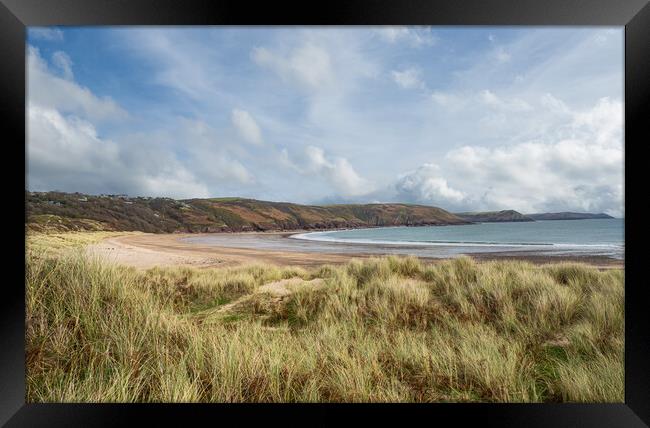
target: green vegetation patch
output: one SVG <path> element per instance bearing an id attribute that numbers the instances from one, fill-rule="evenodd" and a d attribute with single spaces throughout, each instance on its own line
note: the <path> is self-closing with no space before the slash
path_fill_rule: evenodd
<path id="1" fill-rule="evenodd" d="M 237 231 L 248 230 L 294 230 L 299 228 L 316 229 L 397 225 L 460 224 L 467 222 L 453 214 L 439 208 L 416 205 L 396 204 L 387 204 L 308 206 L 290 203 L 263 201 L 234 197 L 202 199 L 177 200 L 166 198 L 130 197 L 126 195 L 86 195 L 78 193 L 48 192 L 26 192 L 27 227 L 31 230 L 42 232 L 51 229 L 57 231 L 109 230 L 114 231 L 138 231 L 150 233 Z M 282 212 L 289 215 L 275 215 Z"/>
<path id="2" fill-rule="evenodd" d="M 378 402 L 624 402 L 623 352 L 624 324 L 623 273 L 619 271 L 602 272 L 576 263 L 544 266 L 505 261 L 478 263 L 466 258 L 426 265 L 416 258 L 386 257 L 312 269 L 260 265 L 218 269 L 156 268 L 144 271 L 102 263 L 74 250 L 55 255 L 32 252 L 26 258 L 27 317 L 26 322 L 27 402 L 329 402 L 333 401 Z M 290 278 L 321 279 L 320 286 L 288 288 L 289 292 L 257 292 L 260 287 Z"/>

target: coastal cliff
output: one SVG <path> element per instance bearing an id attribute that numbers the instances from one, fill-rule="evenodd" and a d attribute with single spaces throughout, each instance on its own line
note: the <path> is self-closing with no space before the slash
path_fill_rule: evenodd
<path id="1" fill-rule="evenodd" d="M 80 230 L 138 231 L 153 233 L 169 233 L 265 231 L 318 230 L 327 229 L 390 226 L 414 226 L 467 224 L 471 222 L 438 207 L 393 203 L 371 204 L 305 205 L 283 202 L 273 202 L 239 198 L 221 198 L 176 200 L 168 198 L 129 197 L 125 195 L 88 195 L 77 193 L 49 192 L 26 192 L 27 228 L 36 231 L 53 230 L 57 231 Z"/>
<path id="2" fill-rule="evenodd" d="M 614 217 L 604 213 L 599 213 L 595 214 L 591 213 L 563 212 L 556 213 L 549 213 L 527 214 L 527 216 L 535 220 L 572 220 L 595 219 L 613 219 Z"/>
<path id="3" fill-rule="evenodd" d="M 535 220 L 514 210 L 500 210 L 502 211 L 480 212 L 472 212 L 454 213 L 458 216 L 468 221 L 475 222 L 522 222 L 533 221 Z"/>

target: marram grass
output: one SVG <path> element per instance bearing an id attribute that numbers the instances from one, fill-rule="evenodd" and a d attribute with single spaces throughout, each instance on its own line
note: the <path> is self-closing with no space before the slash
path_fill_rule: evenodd
<path id="1" fill-rule="evenodd" d="M 378 258 L 310 270 L 262 265 L 225 269 L 157 268 L 144 271 L 104 263 L 76 251 L 53 255 L 31 250 L 27 256 L 26 289 L 27 402 L 596 402 L 623 402 L 624 278 L 622 270 L 601 271 L 585 265 L 567 263 L 543 266 L 513 261 L 477 263 L 467 257 L 426 266 L 415 258 Z M 283 298 L 254 292 L 259 286 L 287 278 L 324 279 L 321 287 L 301 287 Z"/>

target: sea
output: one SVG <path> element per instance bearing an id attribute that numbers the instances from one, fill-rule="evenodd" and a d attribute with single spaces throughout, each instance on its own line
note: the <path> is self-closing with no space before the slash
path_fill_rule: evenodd
<path id="1" fill-rule="evenodd" d="M 415 247 L 422 248 L 416 253 L 430 253 L 433 257 L 443 249 L 444 256 L 467 253 L 500 252 L 523 252 L 546 255 L 603 256 L 619 259 L 624 259 L 624 219 L 585 219 L 583 220 L 557 220 L 526 222 L 479 223 L 467 225 L 409 227 L 387 227 L 314 232 L 293 235 L 292 238 L 325 242 L 365 245 L 381 245 Z"/>
<path id="2" fill-rule="evenodd" d="M 304 252 L 413 255 L 422 257 L 441 258 L 453 257 L 465 254 L 488 253 L 499 253 L 505 255 L 533 255 L 581 257 L 600 256 L 624 260 L 624 219 L 586 219 L 582 220 L 563 220 L 524 222 L 480 223 L 465 225 L 402 227 L 381 227 L 362 229 L 334 230 L 291 234 L 261 234 L 251 233 L 231 234 L 219 233 L 185 238 L 182 240 L 199 244 L 225 247 Z"/>

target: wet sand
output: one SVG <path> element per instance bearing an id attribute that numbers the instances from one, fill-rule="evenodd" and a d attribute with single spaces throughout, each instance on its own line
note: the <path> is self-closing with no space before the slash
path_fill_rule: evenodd
<path id="1" fill-rule="evenodd" d="M 287 239 L 287 237 L 301 231 L 287 232 L 256 232 L 209 234 L 148 234 L 130 235 L 108 238 L 100 243 L 88 247 L 88 252 L 113 262 L 144 269 L 156 266 L 190 266 L 203 268 L 214 267 L 224 267 L 255 263 L 266 263 L 280 265 L 312 266 L 344 263 L 355 258 L 364 258 L 386 254 L 399 254 L 409 250 L 402 247 L 398 249 L 388 245 L 356 245 Z M 513 251 L 509 252 L 477 253 L 469 255 L 477 260 L 499 260 L 508 259 L 523 260 L 538 264 L 555 263 L 563 261 L 574 261 L 590 264 L 601 269 L 620 268 L 624 266 L 624 261 L 602 256 L 552 256 Z M 419 257 L 429 262 L 444 261 L 447 257 Z M 206 237 L 210 239 L 202 241 Z"/>

